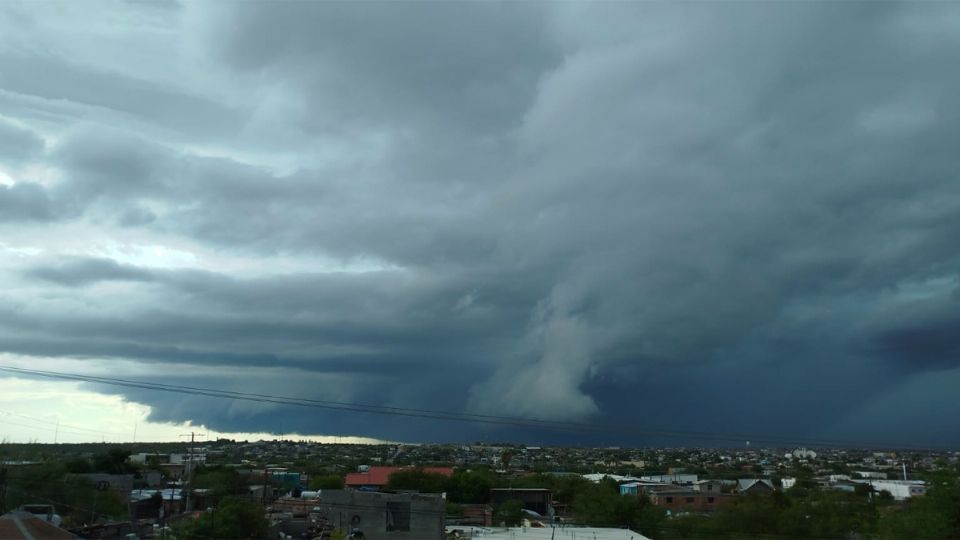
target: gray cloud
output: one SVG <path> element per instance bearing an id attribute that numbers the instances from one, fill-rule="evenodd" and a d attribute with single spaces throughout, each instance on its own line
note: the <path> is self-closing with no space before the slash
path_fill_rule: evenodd
<path id="1" fill-rule="evenodd" d="M 118 280 L 125 281 L 149 281 L 153 278 L 150 273 L 141 269 L 120 264 L 110 259 L 81 258 L 64 261 L 60 265 L 36 267 L 27 272 L 28 277 L 36 278 L 58 284 L 70 286 L 81 286 L 100 281 Z"/>
<path id="2" fill-rule="evenodd" d="M 102 41 L 79 39 L 76 51 L 64 52 L 41 18 L 31 19 L 47 51 L 4 55 L 4 115 L 31 126 L 50 139 L 16 164 L 26 180 L 0 187 L 0 222 L 42 221 L 20 245 L 44 252 L 7 270 L 15 279 L 0 294 L 18 308 L 0 312 L 0 346 L 20 354 L 237 369 L 237 373 L 208 379 L 211 385 L 245 388 L 244 369 L 276 368 L 278 376 L 302 372 L 316 386 L 335 383 L 346 399 L 571 420 L 638 421 L 630 395 L 660 400 L 698 391 L 715 405 L 675 411 L 677 424 L 704 431 L 735 415 L 731 429 L 827 434 L 866 414 L 860 403 L 891 407 L 913 393 L 929 371 L 955 368 L 956 238 L 960 236 L 960 185 L 956 181 L 960 78 L 949 69 L 960 38 L 944 21 L 958 14 L 954 5 L 781 4 L 766 6 L 515 4 L 388 5 L 376 4 L 188 5 L 166 10 L 128 6 L 125 19 L 186 40 L 171 54 L 172 72 L 193 76 L 172 80 L 123 55 L 124 73 L 104 68 Z M 269 425 L 269 411 L 191 406 L 145 392 L 123 394 L 154 405 L 157 419 L 202 418 L 237 430 Z M 297 428 L 403 438 L 403 426 L 371 418 L 359 424 L 324 416 L 323 423 L 285 412 Z M 757 389 L 760 401 L 796 403 L 775 413 L 736 397 L 744 386 Z M 409 431 L 423 438 L 472 433 L 418 425 Z M 131 41 L 149 58 L 167 39 Z M 74 245 L 52 235 L 69 225 L 82 232 Z M 171 263 L 156 245 L 189 253 L 186 262 Z M 928 412 L 905 403 L 904 418 Z M 53 178 L 28 178 L 48 168 Z"/>
<path id="3" fill-rule="evenodd" d="M 17 183 L 11 186 L 0 185 L 0 222 L 17 221 L 40 221 L 50 219 L 53 215 L 52 205 L 48 195 L 42 186 L 30 183 Z"/>
<path id="4" fill-rule="evenodd" d="M 44 145 L 43 139 L 33 132 L 0 119 L 0 156 L 9 159 L 18 161 L 26 157 L 33 156 L 43 149 Z"/>

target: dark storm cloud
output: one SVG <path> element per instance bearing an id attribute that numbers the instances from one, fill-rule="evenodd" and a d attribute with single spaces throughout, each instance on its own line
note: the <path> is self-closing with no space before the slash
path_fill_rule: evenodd
<path id="1" fill-rule="evenodd" d="M 415 278 L 371 272 L 363 274 L 291 275 L 266 279 L 237 279 L 210 273 L 190 271 L 149 271 L 101 259 L 81 259 L 25 270 L 27 276 L 69 286 L 86 286 L 115 280 L 153 283 L 159 301 L 142 300 L 106 313 L 58 308 L 56 313 L 19 308 L 0 311 L 0 326 L 7 328 L 2 341 L 7 351 L 40 356 L 108 357 L 191 364 L 295 368 L 310 371 L 430 374 L 439 365 L 464 364 L 460 371 L 465 374 L 486 340 L 514 333 L 511 327 L 522 323 L 525 314 L 516 309 L 511 318 L 509 305 L 497 310 L 496 315 L 454 313 L 457 291 Z M 471 343 L 472 352 L 462 350 L 463 343 Z"/>
<path id="2" fill-rule="evenodd" d="M 150 273 L 138 268 L 122 265 L 110 259 L 79 258 L 65 261 L 56 266 L 38 267 L 32 269 L 27 272 L 27 276 L 66 286 L 80 286 L 101 281 L 119 280 L 124 281 L 149 281 L 153 278 Z"/>
<path id="3" fill-rule="evenodd" d="M 945 283 L 930 283 L 925 289 L 915 293 L 911 300 L 879 311 L 866 327 L 867 341 L 865 352 L 890 361 L 902 371 L 949 370 L 960 367 L 960 302 L 955 280 Z"/>
<path id="4" fill-rule="evenodd" d="M 633 400 L 660 404 L 679 394 L 705 396 L 711 407 L 677 405 L 672 421 L 690 431 L 728 424 L 730 430 L 814 436 L 862 424 L 861 437 L 883 436 L 869 415 L 903 404 L 905 417 L 927 415 L 930 404 L 910 399 L 931 368 L 955 378 L 960 190 L 956 145 L 960 137 L 960 76 L 949 70 L 960 44 L 950 4 L 360 4 L 184 5 L 159 17 L 188 40 L 173 52 L 182 72 L 201 66 L 194 85 L 107 70 L 91 58 L 5 54 L 9 116 L 38 124 L 52 142 L 34 147 L 33 162 L 57 170 L 56 180 L 0 187 L 0 211 L 97 229 L 109 237 L 197 252 L 189 270 L 173 269 L 147 257 L 137 264 L 48 252 L 10 271 L 19 283 L 2 291 L 13 307 L 0 313 L 0 345 L 23 355 L 136 360 L 153 365 L 223 366 L 222 373 L 201 376 L 211 387 L 249 388 L 243 370 L 275 368 L 272 386 L 279 394 L 340 392 L 343 399 L 456 410 L 628 423 L 642 421 Z M 223 429 L 260 429 L 281 415 L 290 430 L 315 430 L 397 438 L 470 437 L 471 429 L 272 411 L 124 389 L 124 395 L 155 406 L 155 419 L 195 419 Z M 77 105 L 75 110 L 39 115 L 54 97 Z M 27 60 L 64 69 L 35 70 Z"/>

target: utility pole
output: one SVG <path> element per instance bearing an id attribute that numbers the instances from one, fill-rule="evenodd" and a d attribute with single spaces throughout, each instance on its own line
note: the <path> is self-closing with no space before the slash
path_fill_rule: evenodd
<path id="1" fill-rule="evenodd" d="M 58 439 L 59 425 L 59 418 L 57 418 L 55 431 L 54 444 L 57 444 Z"/>
<path id="2" fill-rule="evenodd" d="M 187 473 L 186 492 L 185 507 L 185 511 L 191 511 L 190 500 L 192 487 L 193 465 L 193 457 L 195 438 L 197 436 L 203 437 L 205 434 L 197 434 L 191 431 L 189 434 L 191 443 L 187 454 L 188 458 Z M 188 434 L 181 434 L 180 437 L 186 437 Z"/>
<path id="3" fill-rule="evenodd" d="M 4 468 L 0 468 L 0 513 L 6 513 L 6 490 L 7 474 L 7 470 L 4 466 Z"/>
<path id="4" fill-rule="evenodd" d="M 266 505 L 266 494 L 268 479 L 268 468 L 264 466 L 263 480 L 263 484 L 261 494 L 261 505 L 265 507 Z"/>

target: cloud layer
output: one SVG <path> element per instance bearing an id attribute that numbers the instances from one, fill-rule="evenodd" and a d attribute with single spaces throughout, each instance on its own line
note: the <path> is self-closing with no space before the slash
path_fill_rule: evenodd
<path id="1" fill-rule="evenodd" d="M 68 5 L 6 4 L 0 14 L 0 351 L 29 357 L 74 359 L 76 369 L 132 361 L 165 382 L 399 406 L 717 432 L 929 444 L 960 443 L 942 424 L 960 369 L 956 238 L 960 238 L 960 78 L 950 67 L 960 49 L 959 10 L 951 4 L 801 4 L 752 5 L 634 4 L 201 4 L 117 2 L 106 19 Z M 221 431 L 282 430 L 412 440 L 468 439 L 489 428 L 262 407 L 99 387 L 151 406 L 154 420 L 203 422 Z M 568 439 L 578 436 L 504 431 L 483 436 Z M 622 444 L 668 442 L 626 433 L 610 437 Z M 925 427 L 903 435 L 904 424 Z"/>

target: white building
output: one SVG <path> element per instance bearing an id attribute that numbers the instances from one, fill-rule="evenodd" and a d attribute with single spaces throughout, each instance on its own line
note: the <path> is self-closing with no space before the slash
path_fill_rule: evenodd
<path id="1" fill-rule="evenodd" d="M 628 529 L 568 526 L 552 527 L 511 527 L 507 528 L 447 526 L 445 531 L 449 534 L 459 530 L 461 539 L 519 540 L 650 540 L 649 538 Z"/>
<path id="2" fill-rule="evenodd" d="M 792 457 L 796 459 L 814 459 L 817 457 L 817 453 L 815 451 L 804 448 L 798 448 L 792 452 Z"/>
<path id="3" fill-rule="evenodd" d="M 584 474 L 581 476 L 585 479 L 595 483 L 598 483 L 605 478 L 609 478 L 619 483 L 626 482 L 631 482 L 641 480 L 638 478 L 606 473 L 592 473 L 588 474 Z"/>
<path id="4" fill-rule="evenodd" d="M 923 496 L 926 492 L 925 482 L 918 480 L 869 480 L 855 480 L 852 482 L 857 482 L 870 484 L 877 492 L 884 491 L 888 491 L 896 501 L 902 501 L 912 497 Z"/>
<path id="5" fill-rule="evenodd" d="M 690 484 L 695 484 L 699 479 L 697 474 L 688 474 L 678 473 L 676 474 L 655 475 L 645 476 L 641 476 L 640 480 L 649 482 L 668 483 L 683 485 Z"/>

